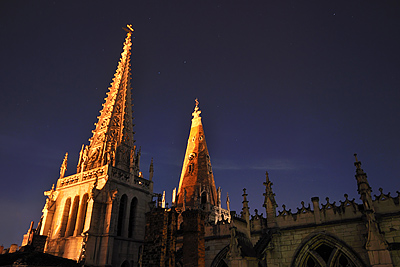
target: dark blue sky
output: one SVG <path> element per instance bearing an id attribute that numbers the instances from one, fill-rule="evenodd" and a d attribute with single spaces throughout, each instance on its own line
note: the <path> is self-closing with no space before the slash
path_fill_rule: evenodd
<path id="1" fill-rule="evenodd" d="M 242 188 L 247 187 L 250 210 L 258 209 L 262 212 L 265 172 L 269 170 L 280 211 L 283 203 L 294 212 L 302 200 L 309 204 L 311 197 L 316 196 L 325 204 L 325 196 L 337 202 L 344 199 L 343 194 L 358 199 L 353 154 L 357 152 L 376 195 L 379 187 L 395 196 L 400 187 L 398 171 L 399 154 L 400 78 L 400 3 L 395 1 L 122 1 L 16 1 L 0 1 L 0 78 L 1 90 L 0 165 L 1 175 L 0 198 L 0 244 L 20 243 L 32 220 L 38 221 L 45 201 L 43 192 L 56 182 L 65 152 L 69 151 L 68 174 L 74 173 L 81 144 L 88 142 L 119 58 L 125 33 L 121 28 L 129 22 L 135 28 L 132 55 L 132 75 L 136 144 L 142 147 L 141 168 L 147 178 L 150 159 L 155 158 L 155 192 L 166 190 L 168 203 L 173 188 L 178 186 L 195 98 L 199 98 L 206 138 L 217 185 L 221 187 L 223 196 L 229 191 L 232 208 L 240 212 Z"/>

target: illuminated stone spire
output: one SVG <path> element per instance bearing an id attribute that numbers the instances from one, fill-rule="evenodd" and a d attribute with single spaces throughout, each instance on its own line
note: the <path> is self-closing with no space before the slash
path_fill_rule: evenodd
<path id="1" fill-rule="evenodd" d="M 179 184 L 177 200 L 177 207 L 182 209 L 184 201 L 184 193 L 186 190 L 186 203 L 185 208 L 200 208 L 208 210 L 213 206 L 217 206 L 217 194 L 212 169 L 209 155 L 206 143 L 203 127 L 201 120 L 198 100 L 196 99 L 196 105 L 193 113 L 192 114 L 193 117 L 185 156 L 183 163 L 182 171 Z"/>
<path id="2" fill-rule="evenodd" d="M 123 47 L 123 51 L 112 82 L 98 119 L 95 130 L 92 131 L 93 135 L 89 140 L 90 142 L 89 146 L 82 152 L 79 160 L 82 165 L 80 170 L 84 171 L 99 167 L 106 164 L 110 164 L 126 171 L 134 170 L 135 172 L 139 171 L 135 167 L 135 152 L 133 132 L 132 111 L 130 60 L 131 52 L 130 52 L 132 44 L 131 37 L 133 30 L 130 24 L 128 25 L 127 34 Z"/>

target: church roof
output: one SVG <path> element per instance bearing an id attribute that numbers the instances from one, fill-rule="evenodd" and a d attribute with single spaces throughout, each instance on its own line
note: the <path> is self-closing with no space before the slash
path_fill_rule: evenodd
<path id="1" fill-rule="evenodd" d="M 193 113 L 191 128 L 188 141 L 179 184 L 177 206 L 182 207 L 185 203 L 185 208 L 198 208 L 200 203 L 205 204 L 204 201 L 213 206 L 217 206 L 217 196 L 210 158 L 208 151 L 203 127 L 200 115 L 201 112 L 199 108 L 197 98 L 196 100 L 196 105 Z"/>

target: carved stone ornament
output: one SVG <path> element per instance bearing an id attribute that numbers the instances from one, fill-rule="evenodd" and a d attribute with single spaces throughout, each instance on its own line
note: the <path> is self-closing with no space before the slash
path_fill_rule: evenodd
<path id="1" fill-rule="evenodd" d="M 63 162 L 60 169 L 60 174 L 59 178 L 63 178 L 67 169 L 68 153 L 69 152 L 66 152 Z"/>
<path id="2" fill-rule="evenodd" d="M 55 202 L 58 196 L 59 192 L 55 190 L 54 189 L 54 185 L 53 183 L 51 190 L 47 191 L 44 192 L 44 195 L 47 196 L 46 203 L 44 207 L 44 209 L 48 209 L 51 208 L 52 205 L 51 204 Z"/>

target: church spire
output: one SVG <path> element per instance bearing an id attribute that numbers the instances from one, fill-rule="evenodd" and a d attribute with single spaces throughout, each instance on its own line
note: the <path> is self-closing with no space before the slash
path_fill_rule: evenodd
<path id="1" fill-rule="evenodd" d="M 184 203 L 184 193 L 186 190 L 186 208 L 198 208 L 199 206 L 207 210 L 213 206 L 217 206 L 217 194 L 209 155 L 205 139 L 205 137 L 200 115 L 201 113 L 198 100 L 196 98 L 195 103 L 190 133 L 188 141 L 180 179 L 177 197 L 177 207 L 182 207 Z"/>
<path id="2" fill-rule="evenodd" d="M 265 198 L 264 201 L 263 207 L 265 207 L 267 216 L 267 223 L 269 228 L 275 227 L 276 225 L 276 211 L 277 205 L 275 199 L 275 195 L 272 190 L 272 185 L 274 184 L 270 181 L 268 172 L 266 172 L 266 182 L 262 183 L 265 185 L 265 193 L 263 194 Z"/>
<path id="3" fill-rule="evenodd" d="M 80 162 L 82 171 L 88 170 L 102 166 L 106 164 L 111 164 L 121 169 L 129 172 L 135 160 L 132 117 L 131 78 L 130 68 L 131 46 L 132 46 L 131 37 L 133 30 L 131 25 L 127 25 L 128 29 L 124 29 L 127 33 L 123 47 L 123 51 L 112 82 L 98 119 L 95 130 L 92 131 L 93 135 L 89 140 L 91 144 L 81 153 Z"/>

